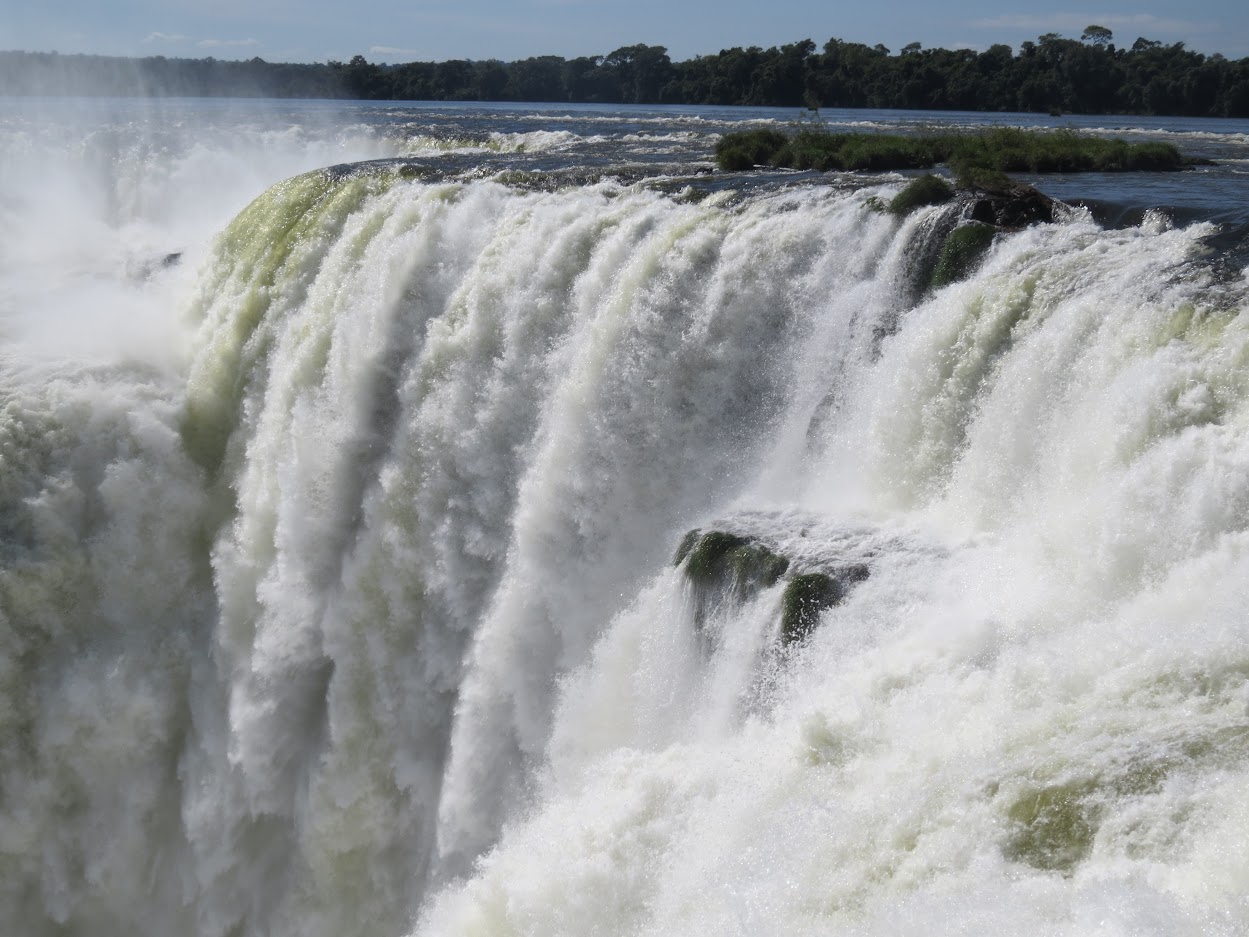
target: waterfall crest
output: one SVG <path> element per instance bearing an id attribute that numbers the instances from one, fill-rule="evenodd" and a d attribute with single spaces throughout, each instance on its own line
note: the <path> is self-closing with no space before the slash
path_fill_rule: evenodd
<path id="1" fill-rule="evenodd" d="M 792 187 L 694 197 L 612 182 L 542 191 L 487 181 L 422 180 L 380 163 L 367 172 L 311 172 L 269 189 L 223 231 L 197 274 L 185 382 L 135 367 L 10 370 L 0 385 L 0 892 L 21 932 L 250 934 L 525 933 L 918 933 L 936 918 L 1037 933 L 1096 933 L 1100 913 L 1156 933 L 1232 933 L 1245 921 L 1249 659 L 1241 612 L 1249 598 L 1249 334 L 1244 283 L 1208 263 L 1210 226 L 1103 229 L 1084 216 L 1000 236 L 970 278 L 937 291 L 918 291 L 912 268 L 940 207 L 899 220 L 872 207 L 894 188 Z M 785 560 L 783 573 L 706 593 L 675 551 L 693 529 L 722 531 Z M 801 575 L 839 582 L 794 631 L 782 625 Z"/>

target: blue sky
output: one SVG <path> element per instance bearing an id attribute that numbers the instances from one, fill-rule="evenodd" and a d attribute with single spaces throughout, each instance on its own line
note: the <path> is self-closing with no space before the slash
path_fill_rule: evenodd
<path id="1" fill-rule="evenodd" d="M 955 5 L 919 0 L 886 0 L 849 4 L 796 0 L 490 0 L 206 0 L 6 0 L 0 10 L 0 49 L 231 59 L 261 57 L 270 61 L 324 61 L 362 54 L 372 62 L 497 58 L 508 60 L 543 54 L 571 56 L 601 54 L 634 42 L 666 46 L 675 60 L 739 45 L 771 46 L 810 37 L 820 46 L 830 37 L 889 46 L 895 52 L 908 43 L 981 49 L 999 41 L 1013 46 L 1049 31 L 1075 38 L 1092 22 L 1112 29 L 1117 43 L 1130 45 L 1138 36 L 1236 58 L 1249 56 L 1249 4 L 1243 0 L 1192 0 L 1186 3 L 1099 2 L 1089 7 L 1065 2 L 1018 4 L 973 0 Z"/>

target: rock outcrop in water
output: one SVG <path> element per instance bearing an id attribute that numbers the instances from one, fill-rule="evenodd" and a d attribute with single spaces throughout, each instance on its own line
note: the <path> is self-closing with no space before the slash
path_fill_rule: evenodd
<path id="1" fill-rule="evenodd" d="M 958 182 L 960 203 L 964 205 L 964 215 L 967 219 L 995 226 L 1000 229 L 1017 229 L 1039 223 L 1052 223 L 1058 215 L 1060 203 L 1028 184 L 1012 180 L 1003 173 L 981 170 L 968 170 L 960 174 Z"/>
<path id="2" fill-rule="evenodd" d="M 981 259 L 992 244 L 997 230 L 993 225 L 972 220 L 959 223 L 945 238 L 929 280 L 929 287 L 936 289 L 965 278 L 977 267 Z"/>
<path id="3" fill-rule="evenodd" d="M 781 638 L 783 644 L 789 644 L 803 639 L 814 630 L 823 611 L 840 603 L 854 585 L 867 579 L 871 572 L 865 564 L 853 564 L 834 569 L 831 573 L 813 572 L 798 575 L 789 580 L 782 597 Z"/>
<path id="4" fill-rule="evenodd" d="M 927 205 L 943 204 L 947 206 L 922 234 L 922 242 L 917 250 L 913 281 L 916 298 L 927 292 L 961 280 L 973 273 L 999 233 L 1013 232 L 1033 224 L 1052 223 L 1061 211 L 1061 204 L 1030 185 L 1011 180 L 1005 174 L 972 168 L 959 175 L 956 189 L 934 175 L 921 176 L 911 182 L 887 206 L 891 213 L 905 215 Z"/>
<path id="5" fill-rule="evenodd" d="M 726 598 L 739 603 L 746 602 L 777 583 L 796 565 L 792 560 L 756 537 L 723 530 L 694 530 L 685 535 L 673 560 L 696 589 L 695 623 L 700 628 L 711 605 Z M 780 642 L 786 645 L 802 640 L 815 629 L 823 611 L 840 603 L 854 586 L 870 577 L 870 568 L 864 563 L 833 563 L 824 568 L 810 569 L 790 575 L 781 600 Z"/>
<path id="6" fill-rule="evenodd" d="M 903 216 L 923 206 L 945 203 L 955 197 L 955 189 L 945 180 L 933 174 L 925 174 L 914 179 L 897 195 L 888 203 L 888 210 L 893 214 Z"/>
<path id="7" fill-rule="evenodd" d="M 705 533 L 695 530 L 685 536 L 674 561 L 679 566 L 684 560 L 686 576 L 694 582 L 706 586 L 719 582 L 732 585 L 736 591 L 744 597 L 774 584 L 787 571 L 789 560 L 775 553 L 758 541 L 723 531 L 710 531 Z"/>

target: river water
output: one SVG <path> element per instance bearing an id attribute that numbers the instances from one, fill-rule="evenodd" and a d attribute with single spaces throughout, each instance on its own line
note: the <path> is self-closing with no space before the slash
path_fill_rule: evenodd
<path id="1" fill-rule="evenodd" d="M 0 918 L 14 935 L 224 937 L 541 934 L 1238 935 L 1249 930 L 1249 263 L 1249 122 L 880 112 L 312 102 L 1 100 L 0 121 Z M 1218 165 L 1173 175 L 1039 177 L 1029 180 L 1073 206 L 1058 222 L 1000 234 L 969 278 L 925 290 L 916 267 L 946 208 L 895 218 L 871 207 L 904 185 L 900 174 L 715 173 L 710 150 L 731 128 L 814 120 L 872 131 L 992 124 L 1064 126 L 1175 144 Z M 801 583 L 836 585 L 794 631 L 787 613 Z M 734 536 L 726 567 L 713 564 L 710 531 Z"/>

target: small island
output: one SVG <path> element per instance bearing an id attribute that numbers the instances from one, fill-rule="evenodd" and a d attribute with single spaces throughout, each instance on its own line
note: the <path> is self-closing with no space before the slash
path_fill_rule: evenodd
<path id="1" fill-rule="evenodd" d="M 716 163 L 722 170 L 737 171 L 760 167 L 826 171 L 870 170 L 875 171 L 926 169 L 945 163 L 959 176 L 975 170 L 1039 173 L 1154 171 L 1177 171 L 1194 165 L 1173 145 L 1161 142 L 1127 143 L 1119 139 L 1107 139 L 1064 129 L 1026 129 L 1000 126 L 979 132 L 953 132 L 907 135 L 835 132 L 818 127 L 802 126 L 795 134 L 768 128 L 727 133 L 715 146 Z"/>
<path id="2" fill-rule="evenodd" d="M 913 178 L 891 201 L 870 196 L 865 204 L 872 209 L 903 217 L 924 206 L 955 202 L 953 210 L 946 213 L 917 268 L 914 285 L 918 294 L 964 279 L 976 268 L 998 234 L 1052 221 L 1059 215 L 1060 204 L 1031 185 L 1009 178 L 1007 172 L 1042 173 L 1176 171 L 1209 162 L 1188 159 L 1173 145 L 1162 142 L 1128 143 L 1062 129 L 1026 129 L 1011 127 L 910 135 L 837 132 L 807 123 L 788 133 L 772 127 L 727 133 L 716 144 L 715 159 L 721 171 L 737 172 L 771 168 L 816 171 L 880 171 L 930 169 L 942 164 L 951 172 L 952 181 L 930 173 Z"/>

